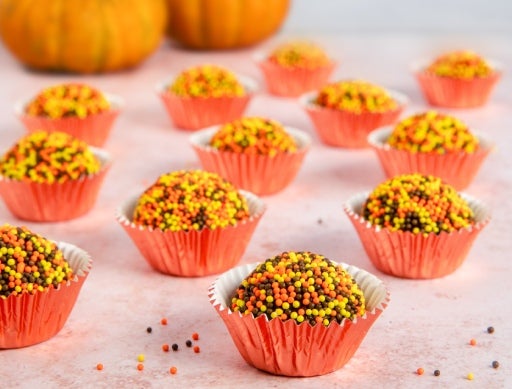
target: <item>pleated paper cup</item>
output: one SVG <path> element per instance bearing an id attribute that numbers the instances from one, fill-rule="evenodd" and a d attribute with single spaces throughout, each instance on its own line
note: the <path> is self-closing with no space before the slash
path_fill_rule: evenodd
<path id="1" fill-rule="evenodd" d="M 133 212 L 140 195 L 133 196 L 118 208 L 116 218 L 151 267 L 164 274 L 187 277 L 196 277 L 220 273 L 236 265 L 242 257 L 258 223 L 266 208 L 263 202 L 254 194 L 244 191 L 239 191 L 248 201 L 250 217 L 236 225 L 223 228 L 211 229 L 205 228 L 199 231 L 165 231 L 139 226 L 132 222 Z"/>
<path id="2" fill-rule="evenodd" d="M 494 148 L 494 144 L 482 135 L 475 134 L 479 141 L 479 147 L 474 153 L 458 152 L 451 152 L 444 154 L 416 152 L 415 153 L 405 150 L 400 150 L 392 147 L 387 142 L 393 130 L 393 127 L 388 126 L 372 131 L 368 137 L 368 142 L 377 155 L 384 171 L 388 178 L 398 175 L 405 174 L 420 173 L 426 175 L 432 175 L 440 178 L 458 190 L 463 190 L 469 186 L 478 172 L 482 164 Z"/>
<path id="3" fill-rule="evenodd" d="M 243 86 L 245 91 L 244 96 L 234 97 L 182 97 L 168 91 L 167 87 L 171 84 L 173 79 L 160 83 L 156 87 L 156 92 L 162 101 L 171 120 L 175 127 L 185 130 L 195 130 L 218 124 L 229 122 L 242 117 L 257 88 L 257 84 L 253 79 L 243 76 L 237 75 L 237 78 Z"/>
<path id="4" fill-rule="evenodd" d="M 84 141 L 90 145 L 100 147 L 104 145 L 108 138 L 112 128 L 124 104 L 122 99 L 118 96 L 110 94 L 104 94 L 111 105 L 111 109 L 100 113 L 88 116 L 84 118 L 72 117 L 67 117 L 55 119 L 39 116 L 26 115 L 26 107 L 30 100 L 26 99 L 15 104 L 15 114 L 22 122 L 29 132 L 41 131 L 42 130 L 49 132 L 64 132 Z"/>
<path id="5" fill-rule="evenodd" d="M 295 178 L 311 145 L 311 138 L 305 132 L 285 126 L 285 131 L 292 136 L 297 145 L 297 151 L 289 153 L 279 153 L 272 157 L 265 155 L 253 155 L 219 150 L 209 146 L 210 140 L 220 127 L 215 126 L 194 133 L 189 137 L 192 146 L 199 158 L 204 169 L 218 174 L 233 183 L 236 187 L 241 188 L 262 196 L 276 193 L 287 187 Z"/>
<path id="6" fill-rule="evenodd" d="M 26 347 L 48 340 L 57 334 L 64 326 L 74 306 L 82 286 L 90 271 L 92 264 L 92 260 L 87 252 L 69 243 L 57 242 L 58 247 L 63 253 L 75 275 L 72 280 L 53 289 L 32 294 L 23 294 L 16 296 L 12 295 L 4 299 L 0 298 L 0 349 L 8 349 Z"/>
<path id="7" fill-rule="evenodd" d="M 387 89 L 387 91 L 390 95 L 398 104 L 396 109 L 384 112 L 355 113 L 347 111 L 322 107 L 314 103 L 316 97 L 318 92 L 312 92 L 302 95 L 299 100 L 302 107 L 307 113 L 312 121 L 315 129 L 319 137 L 323 143 L 330 146 L 354 149 L 369 147 L 367 139 L 370 132 L 377 128 L 394 123 L 403 111 L 409 100 L 405 95 L 399 92 Z"/>
<path id="8" fill-rule="evenodd" d="M 318 89 L 322 86 L 327 83 L 337 65 L 336 61 L 331 61 L 327 65 L 315 68 L 297 68 L 281 66 L 267 59 L 263 53 L 255 53 L 254 58 L 264 77 L 268 92 L 274 95 L 284 97 L 297 97 L 307 92 Z"/>
<path id="9" fill-rule="evenodd" d="M 370 328 L 389 303 L 389 294 L 383 282 L 373 275 L 357 267 L 341 264 L 353 277 L 362 290 L 366 300 L 367 311 L 364 316 L 352 320 L 345 320 L 340 324 L 333 322 L 327 327 L 321 324 L 313 326 L 308 322 L 298 324 L 293 320 L 282 321 L 278 318 L 269 320 L 265 315 L 255 318 L 252 314 L 244 315 L 230 310 L 231 297 L 244 278 L 251 273 L 258 264 L 249 264 L 236 267 L 221 275 L 211 286 L 209 293 L 211 303 L 224 322 L 236 347 L 245 361 L 256 368 L 277 375 L 303 377 L 323 375 L 339 369 L 347 363 L 357 350 Z"/>
<path id="10" fill-rule="evenodd" d="M 36 222 L 53 222 L 70 220 L 81 216 L 90 211 L 96 202 L 98 195 L 107 172 L 111 165 L 111 158 L 109 152 L 93 147 L 89 148 L 100 161 L 101 167 L 99 172 L 76 180 L 71 180 L 61 183 L 41 183 L 25 181 L 19 181 L 0 176 L 0 194 L 9 211 L 18 219 Z"/>
<path id="11" fill-rule="evenodd" d="M 428 64 L 426 61 L 419 61 L 411 67 L 425 98 L 430 105 L 448 108 L 474 108 L 484 106 L 488 101 L 496 85 L 501 78 L 503 66 L 495 61 L 488 61 L 495 71 L 487 77 L 481 77 L 467 80 L 447 77 L 441 77 L 425 71 Z"/>
<path id="12" fill-rule="evenodd" d="M 454 232 L 442 232 L 438 234 L 433 233 L 426 236 L 400 231 L 392 231 L 372 225 L 362 217 L 362 208 L 370 193 L 361 193 L 348 200 L 344 206 L 344 210 L 355 228 L 358 235 L 370 260 L 378 270 L 397 277 L 415 279 L 430 279 L 442 277 L 450 274 L 459 268 L 465 259 L 475 239 L 490 220 L 490 212 L 486 206 L 476 199 L 465 194 L 460 194 L 468 203 L 475 216 L 475 224 Z"/>

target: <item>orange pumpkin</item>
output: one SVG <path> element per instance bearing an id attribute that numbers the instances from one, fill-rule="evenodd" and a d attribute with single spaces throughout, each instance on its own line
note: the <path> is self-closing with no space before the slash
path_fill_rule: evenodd
<path id="1" fill-rule="evenodd" d="M 286 18 L 291 0 L 167 0 L 168 4 L 170 21 L 169 26 L 169 35 L 186 47 L 198 49 L 227 49 L 248 46 L 259 42 L 273 34 L 279 28 Z"/>
<path id="2" fill-rule="evenodd" d="M 148 56 L 158 47 L 165 32 L 167 15 L 166 0 L 121 0 L 115 1 L 93 0 L 0 0 L 0 34 L 6 46 L 16 58 L 29 67 L 44 70 L 65 71 L 83 73 L 102 72 L 116 70 L 135 66 Z"/>

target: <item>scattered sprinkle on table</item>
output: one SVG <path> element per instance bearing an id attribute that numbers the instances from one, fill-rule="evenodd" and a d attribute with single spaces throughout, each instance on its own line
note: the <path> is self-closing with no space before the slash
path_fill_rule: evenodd
<path id="1" fill-rule="evenodd" d="M 177 368 L 174 366 L 172 366 L 169 371 L 171 375 L 172 373 L 173 375 L 177 373 Z"/>
<path id="2" fill-rule="evenodd" d="M 178 351 L 179 346 L 177 345 L 179 344 L 174 343 L 173 345 L 172 343 L 172 347 L 171 345 L 173 351 Z"/>
<path id="3" fill-rule="evenodd" d="M 424 369 L 422 368 L 418 368 L 416 371 L 417 375 L 423 375 L 424 373 Z"/>
<path id="4" fill-rule="evenodd" d="M 192 339 L 197 341 L 198 339 L 199 341 L 199 334 L 197 333 L 193 333 L 192 335 Z"/>
<path id="5" fill-rule="evenodd" d="M 100 371 L 103 370 L 104 367 L 103 364 L 99 363 L 96 365 L 96 369 Z"/>
<path id="6" fill-rule="evenodd" d="M 494 360 L 492 363 L 492 367 L 495 369 L 499 368 L 500 365 L 498 361 Z"/>
<path id="7" fill-rule="evenodd" d="M 189 347 L 193 346 L 192 345 L 192 341 L 191 340 L 187 340 L 186 342 L 186 346 Z"/>
<path id="8" fill-rule="evenodd" d="M 441 373 L 439 372 L 441 371 L 436 369 L 434 372 L 434 376 L 440 376 Z"/>
<path id="9" fill-rule="evenodd" d="M 137 357 L 137 359 L 139 362 L 143 362 L 145 359 L 145 355 L 143 354 L 139 354 Z"/>
<path id="10" fill-rule="evenodd" d="M 494 333 L 495 330 L 494 327 L 490 326 L 487 328 L 487 332 L 490 334 Z"/>
<path id="11" fill-rule="evenodd" d="M 162 345 L 162 349 L 164 352 L 168 352 L 170 349 L 168 344 L 164 344 Z"/>
<path id="12" fill-rule="evenodd" d="M 470 339 L 469 343 L 471 346 L 475 346 L 477 343 L 476 339 L 472 338 L 473 339 Z"/>
<path id="13" fill-rule="evenodd" d="M 161 321 L 162 326 L 163 325 L 167 325 L 168 321 L 167 323 L 167 318 L 162 318 Z"/>
<path id="14" fill-rule="evenodd" d="M 142 371 L 144 369 L 144 365 L 141 363 L 140 362 L 137 366 L 137 370 Z"/>
<path id="15" fill-rule="evenodd" d="M 200 347 L 198 346 L 194 346 L 194 348 L 193 349 L 195 353 L 200 353 Z"/>
<path id="16" fill-rule="evenodd" d="M 472 373 L 468 373 L 467 375 L 467 379 L 469 380 L 473 380 L 474 378 L 474 374 Z"/>

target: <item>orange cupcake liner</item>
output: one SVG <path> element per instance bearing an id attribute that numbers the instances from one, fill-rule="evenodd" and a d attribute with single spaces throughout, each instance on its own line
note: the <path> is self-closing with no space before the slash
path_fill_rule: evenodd
<path id="1" fill-rule="evenodd" d="M 111 165 L 111 159 L 109 153 L 100 149 L 90 147 L 101 163 L 101 169 L 98 173 L 76 180 L 67 181 L 62 183 L 41 183 L 11 180 L 0 175 L 0 194 L 10 212 L 18 219 L 37 222 L 53 222 L 69 220 L 82 216 L 92 209 L 96 201 L 105 176 Z"/>
<path id="2" fill-rule="evenodd" d="M 389 293 L 381 280 L 369 273 L 354 266 L 341 264 L 354 278 L 363 291 L 366 300 L 367 310 L 365 315 L 352 321 L 346 320 L 340 324 L 333 322 L 327 327 L 320 324 L 313 326 L 307 322 L 299 324 L 292 320 L 282 321 L 278 318 L 269 320 L 266 316 L 243 315 L 229 309 L 231 296 L 244 278 L 258 265 L 248 264 L 236 267 L 221 275 L 211 286 L 209 292 L 210 302 L 224 322 L 240 354 L 249 365 L 272 374 L 299 377 L 317 376 L 329 373 L 341 368 L 350 360 L 359 347 L 370 328 L 389 303 Z"/>
<path id="3" fill-rule="evenodd" d="M 430 105 L 449 108 L 474 108 L 483 106 L 487 103 L 495 86 L 500 79 L 502 73 L 499 65 L 493 65 L 496 71 L 487 77 L 479 78 L 468 80 L 445 77 L 441 77 L 425 72 L 426 64 L 420 65 L 418 64 L 413 66 L 415 76 L 425 98 Z"/>
<path id="4" fill-rule="evenodd" d="M 133 196 L 117 209 L 117 219 L 150 266 L 159 272 L 170 275 L 189 277 L 203 276 L 220 273 L 236 265 L 241 258 L 265 209 L 264 203 L 254 194 L 244 191 L 239 191 L 248 201 L 250 217 L 234 226 L 212 230 L 206 228 L 200 231 L 164 231 L 142 227 L 132 223 L 132 217 L 139 195 Z"/>
<path id="5" fill-rule="evenodd" d="M 74 306 L 82 286 L 90 271 L 92 264 L 92 259 L 85 251 L 68 243 L 58 242 L 58 246 L 63 252 L 75 275 L 74 279 L 55 289 L 50 289 L 44 292 L 37 292 L 33 294 L 23 294 L 16 296 L 12 295 L 4 299 L 0 297 L 0 349 L 9 349 L 30 346 L 48 340 L 57 334 L 64 326 Z"/>
<path id="6" fill-rule="evenodd" d="M 404 150 L 395 149 L 386 143 L 392 132 L 392 127 L 387 126 L 373 131 L 368 137 L 368 142 L 377 155 L 384 171 L 388 178 L 398 175 L 412 173 L 418 173 L 436 176 L 454 187 L 458 190 L 463 190 L 469 186 L 478 172 L 482 164 L 491 152 L 494 146 L 491 142 L 481 135 L 476 135 L 479 140 L 479 147 L 474 153 L 456 152 L 443 154 L 418 152 L 414 153 Z"/>
<path id="7" fill-rule="evenodd" d="M 356 149 L 369 147 L 367 140 L 368 134 L 375 129 L 395 122 L 403 111 L 408 102 L 408 98 L 404 95 L 396 91 L 388 90 L 388 92 L 399 105 L 396 109 L 379 113 L 363 113 L 359 114 L 346 111 L 326 108 L 314 104 L 314 100 L 318 92 L 312 92 L 302 95 L 300 99 L 300 103 L 305 110 L 312 121 L 315 129 L 319 137 L 323 143 L 330 146 Z"/>
<path id="8" fill-rule="evenodd" d="M 312 69 L 300 68 L 288 68 L 278 65 L 267 59 L 262 55 L 256 55 L 255 60 L 262 72 L 269 92 L 274 95 L 284 97 L 297 97 L 309 91 L 316 90 L 326 83 L 338 64 L 332 60 L 328 65 Z"/>
<path id="9" fill-rule="evenodd" d="M 196 130 L 202 128 L 235 120 L 242 116 L 253 96 L 256 89 L 256 83 L 251 79 L 246 77 L 238 76 L 237 77 L 243 85 L 246 93 L 244 96 L 236 97 L 199 98 L 181 97 L 167 91 L 166 88 L 171 82 L 169 81 L 157 85 L 156 90 L 158 95 L 162 101 L 171 120 L 176 127 L 185 130 Z"/>
<path id="10" fill-rule="evenodd" d="M 372 225 L 362 217 L 362 206 L 370 193 L 363 193 L 353 196 L 344 206 L 344 210 L 352 223 L 370 260 L 376 268 L 384 273 L 403 278 L 418 279 L 430 279 L 442 277 L 451 274 L 461 266 L 477 236 L 490 220 L 490 213 L 486 206 L 479 201 L 462 193 L 462 196 L 469 204 L 475 215 L 475 223 L 470 227 L 451 233 L 430 234 L 426 236 L 399 231 L 391 231 Z"/>
<path id="11" fill-rule="evenodd" d="M 305 132 L 292 128 L 286 127 L 285 129 L 294 139 L 298 147 L 295 153 L 279 153 L 272 157 L 265 155 L 252 155 L 240 153 L 221 151 L 209 146 L 209 142 L 219 127 L 215 126 L 196 132 L 189 137 L 192 146 L 199 158 L 204 169 L 216 173 L 232 182 L 235 186 L 252 192 L 258 195 L 269 195 L 279 192 L 290 184 L 296 176 L 310 147 L 311 139 Z"/>
<path id="12" fill-rule="evenodd" d="M 15 104 L 15 111 L 16 115 L 22 122 L 28 131 L 32 132 L 44 130 L 48 132 L 64 132 L 84 141 L 90 145 L 100 147 L 104 145 L 108 138 L 115 121 L 119 115 L 123 102 L 121 98 L 115 95 L 105 94 L 112 108 L 110 110 L 81 119 L 76 117 L 66 117 L 57 119 L 53 119 L 44 117 L 27 115 L 24 110 L 29 100 Z"/>

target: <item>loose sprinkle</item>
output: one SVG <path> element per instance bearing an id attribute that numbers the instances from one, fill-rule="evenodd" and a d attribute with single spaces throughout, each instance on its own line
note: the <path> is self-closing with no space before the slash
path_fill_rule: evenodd
<path id="1" fill-rule="evenodd" d="M 479 55 L 471 51 L 466 50 L 464 51 L 457 51 L 444 54 L 440 56 L 431 64 L 427 67 L 426 72 L 439 76 L 460 79 L 471 79 L 487 77 L 493 73 L 493 70 L 489 64 Z"/>
<path id="2" fill-rule="evenodd" d="M 160 322 L 161 322 L 161 325 L 167 325 L 168 323 L 167 318 L 162 318 Z"/>
<path id="3" fill-rule="evenodd" d="M 196 341 L 199 340 L 199 334 L 197 333 L 193 333 L 192 335 L 192 339 Z"/>
<path id="4" fill-rule="evenodd" d="M 193 349 L 194 352 L 196 353 L 200 353 L 200 347 L 198 346 L 194 346 Z"/>
<path id="5" fill-rule="evenodd" d="M 146 333 L 152 333 L 152 327 L 147 327 L 146 331 L 148 332 Z"/>
<path id="6" fill-rule="evenodd" d="M 213 136 L 210 141 L 210 146 L 221 151 L 225 151 L 253 155 L 264 155 L 273 157 L 280 153 L 292 153 L 297 151 L 297 146 L 293 137 L 288 134 L 282 124 L 274 120 L 258 117 L 247 117 L 238 119 L 223 125 L 219 129 Z"/>
<path id="7" fill-rule="evenodd" d="M 472 338 L 473 339 L 470 339 L 469 343 L 471 346 L 475 346 L 477 343 L 476 339 Z"/>
<path id="8" fill-rule="evenodd" d="M 495 330 L 494 327 L 491 326 L 487 328 L 487 332 L 490 334 L 494 333 Z"/>
<path id="9" fill-rule="evenodd" d="M 63 253 L 54 242 L 32 232 L 25 227 L 16 227 L 9 224 L 5 224 L 0 227 L 0 298 L 5 299 L 10 296 L 16 296 L 27 293 L 45 292 L 51 289 L 55 289 L 73 279 L 74 274 Z"/>
<path id="10" fill-rule="evenodd" d="M 163 344 L 162 346 L 162 350 L 165 352 L 169 352 L 170 348 L 168 344 Z"/>
<path id="11" fill-rule="evenodd" d="M 231 301 L 231 310 L 246 315 L 251 314 L 255 317 L 266 315 L 268 319 L 293 320 L 298 324 L 306 322 L 312 325 L 320 324 L 327 326 L 332 322 L 342 323 L 344 319 L 352 320 L 363 315 L 365 311 L 365 301 L 362 291 L 353 279 L 351 275 L 338 265 L 321 255 L 308 252 L 285 252 L 263 262 L 254 269 L 249 276 L 244 279 L 233 295 Z"/>
<path id="12" fill-rule="evenodd" d="M 174 366 L 172 366 L 169 371 L 171 375 L 172 373 L 173 375 L 177 373 L 177 368 Z"/>
<path id="13" fill-rule="evenodd" d="M 137 370 L 142 371 L 144 369 L 144 365 L 142 363 L 138 363 L 140 364 L 137 364 Z"/>
<path id="14" fill-rule="evenodd" d="M 171 345 L 173 351 L 178 351 L 179 347 L 178 344 L 174 343 L 173 345 L 172 343 L 172 347 Z"/>
<path id="15" fill-rule="evenodd" d="M 452 232 L 468 227 L 474 223 L 474 214 L 468 204 L 451 185 L 443 183 L 440 178 L 416 174 L 406 174 L 394 177 L 377 186 L 367 199 L 363 207 L 362 216 L 373 225 L 378 225 L 393 231 L 405 231 L 426 236 L 431 233 Z"/>
<path id="16" fill-rule="evenodd" d="M 222 228 L 235 225 L 239 222 L 246 219 L 250 216 L 248 204 L 246 198 L 240 194 L 234 185 L 217 174 L 200 170 L 182 170 L 164 174 L 159 177 L 157 181 L 141 195 L 134 210 L 133 221 L 137 225 L 155 228 L 165 231 L 185 231 Z"/>
<path id="17" fill-rule="evenodd" d="M 43 183 L 61 183 L 82 178 L 97 173 L 101 168 L 101 163 L 91 150 L 86 142 L 80 140 L 66 133 L 60 132 L 54 132 L 36 131 L 23 137 L 3 155 L 0 161 L 0 174 L 13 180 L 19 181 Z"/>
<path id="18" fill-rule="evenodd" d="M 173 83 L 168 87 L 168 91 L 182 97 L 196 97 L 205 98 L 212 97 L 216 98 L 221 97 L 238 97 L 246 95 L 243 85 L 238 80 L 236 75 L 227 69 L 219 66 L 207 64 L 190 68 L 184 71 L 178 75 Z"/>
<path id="19" fill-rule="evenodd" d="M 492 367 L 495 369 L 499 368 L 500 365 L 498 361 L 497 362 L 496 360 L 492 362 Z"/>
<path id="20" fill-rule="evenodd" d="M 104 367 L 102 363 L 98 363 L 96 366 L 96 369 L 100 371 L 103 370 Z"/>
<path id="21" fill-rule="evenodd" d="M 469 380 L 473 380 L 474 378 L 474 374 L 472 373 L 468 373 L 467 375 L 467 379 Z"/>
<path id="22" fill-rule="evenodd" d="M 416 371 L 417 375 L 423 375 L 424 373 L 424 369 L 422 368 L 418 368 Z"/>
<path id="23" fill-rule="evenodd" d="M 434 372 L 434 376 L 440 376 L 441 373 L 439 372 L 441 371 L 436 369 Z"/>
<path id="24" fill-rule="evenodd" d="M 412 152 L 443 154 L 457 152 L 473 153 L 478 149 L 479 141 L 477 137 L 471 133 L 469 127 L 460 120 L 452 116 L 432 111 L 428 111 L 407 117 L 394 126 L 393 130 L 387 142 L 391 147 L 400 150 L 406 150 Z"/>
<path id="25" fill-rule="evenodd" d="M 145 359 L 145 355 L 143 354 L 139 354 L 137 357 L 137 359 L 139 362 L 143 362 Z"/>
<path id="26" fill-rule="evenodd" d="M 293 42 L 287 42 L 276 47 L 268 57 L 269 61 L 286 68 L 294 68 L 313 69 L 329 65 L 330 61 L 324 50 L 314 43 L 305 41 L 295 41 Z"/>
<path id="27" fill-rule="evenodd" d="M 193 346 L 192 345 L 192 341 L 191 340 L 187 340 L 186 342 L 186 346 L 189 347 Z"/>
<path id="28" fill-rule="evenodd" d="M 68 83 L 49 87 L 41 91 L 34 99 L 30 101 L 26 108 L 26 113 L 31 116 L 40 116 L 55 119 L 69 117 L 77 117 L 82 119 L 88 116 L 98 114 L 110 109 L 110 104 L 104 95 L 98 90 L 87 85 L 74 83 Z"/>
<path id="29" fill-rule="evenodd" d="M 356 114 L 367 113 L 379 113 L 393 110 L 398 107 L 397 102 L 390 96 L 386 90 L 381 87 L 362 80 L 351 80 L 349 81 L 342 81 L 331 83 L 323 87 L 319 92 L 315 100 L 316 104 L 327 108 L 348 111 Z"/>

